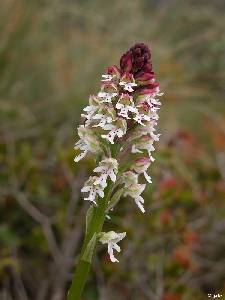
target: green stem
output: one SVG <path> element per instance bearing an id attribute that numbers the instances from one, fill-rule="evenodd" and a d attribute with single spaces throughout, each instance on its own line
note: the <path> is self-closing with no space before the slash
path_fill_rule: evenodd
<path id="1" fill-rule="evenodd" d="M 88 244 L 94 235 L 94 234 L 98 235 L 102 230 L 103 225 L 105 220 L 105 214 L 110 197 L 112 189 L 113 189 L 113 184 L 109 184 L 105 192 L 105 196 L 103 199 L 99 199 L 97 207 L 94 208 L 94 212 L 92 218 L 88 227 L 88 229 L 83 245 L 79 261 L 77 265 L 76 270 L 73 276 L 72 283 L 68 293 L 67 300 L 80 300 L 82 293 L 90 271 L 91 263 L 93 254 L 88 261 L 84 258 L 84 254 L 87 248 Z M 95 247 L 96 249 L 96 244 Z"/>

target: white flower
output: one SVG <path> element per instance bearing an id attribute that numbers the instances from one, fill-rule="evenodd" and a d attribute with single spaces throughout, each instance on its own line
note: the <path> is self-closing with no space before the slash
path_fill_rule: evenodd
<path id="1" fill-rule="evenodd" d="M 122 86 L 124 86 L 124 90 L 131 92 L 135 91 L 134 90 L 133 87 L 138 85 L 135 83 L 129 82 L 127 83 L 123 81 L 120 81 L 119 85 L 120 84 Z"/>
<path id="2" fill-rule="evenodd" d="M 159 141 L 159 136 L 160 138 L 161 134 L 154 134 L 155 130 L 156 132 L 155 126 L 157 125 L 157 121 L 156 120 L 152 120 L 149 122 L 147 122 L 145 127 L 142 127 L 138 129 L 139 133 L 139 136 L 144 135 L 150 135 L 153 140 L 155 141 Z"/>
<path id="3" fill-rule="evenodd" d="M 157 134 L 155 135 L 152 131 L 150 134 L 152 139 L 155 141 L 159 141 L 159 136 L 160 138 L 161 134 Z"/>
<path id="4" fill-rule="evenodd" d="M 156 99 L 150 97 L 152 96 L 149 95 L 141 95 L 137 97 L 136 102 L 136 108 L 134 120 L 143 126 L 146 126 L 146 123 L 151 121 L 152 120 L 157 121 L 159 118 L 157 111 L 159 110 L 159 106 L 155 105 L 161 102 L 157 102 Z"/>
<path id="5" fill-rule="evenodd" d="M 85 127 L 84 125 L 80 125 L 78 128 L 78 134 L 80 138 L 80 139 L 75 145 L 74 149 L 79 149 L 83 152 L 74 158 L 74 161 L 77 162 L 83 158 L 84 157 L 85 157 L 88 152 L 95 153 L 97 153 L 101 151 L 100 144 L 97 138 L 89 127 Z"/>
<path id="6" fill-rule="evenodd" d="M 100 122 L 96 125 L 92 126 L 95 127 L 99 127 L 104 128 L 104 127 L 107 123 L 111 123 L 113 119 L 112 118 L 111 116 L 108 116 L 104 114 L 97 114 L 93 116 L 93 119 L 100 120 Z"/>
<path id="7" fill-rule="evenodd" d="M 94 172 L 99 173 L 100 173 L 100 177 L 98 177 L 94 183 L 95 185 L 99 185 L 103 187 L 101 188 L 105 188 L 107 185 L 107 181 L 106 183 L 108 176 L 114 183 L 116 180 L 116 175 L 118 172 L 118 163 L 116 159 L 112 158 L 104 158 L 99 164 L 99 166 L 94 169 Z"/>
<path id="8" fill-rule="evenodd" d="M 129 187 L 130 185 L 138 183 L 138 174 L 135 173 L 129 170 L 129 171 L 124 172 L 122 176 L 122 182 L 124 183 L 125 187 Z"/>
<path id="9" fill-rule="evenodd" d="M 131 119 L 130 118 L 128 115 L 129 112 L 135 112 L 136 110 L 135 105 L 134 107 L 133 97 L 127 94 L 122 94 L 118 101 L 116 105 L 116 108 L 119 110 L 118 115 L 123 117 L 127 119 Z"/>
<path id="10" fill-rule="evenodd" d="M 129 185 L 126 189 L 125 187 L 124 196 L 128 196 L 132 197 L 135 201 L 135 202 L 141 211 L 144 213 L 145 211 L 143 204 L 144 204 L 144 200 L 142 196 L 141 195 L 142 192 L 144 191 L 146 184 L 140 184 L 136 183 Z"/>
<path id="11" fill-rule="evenodd" d="M 98 98 L 99 96 L 101 99 L 101 103 L 110 103 L 112 102 L 112 98 L 116 97 L 118 95 L 118 91 L 116 85 L 111 83 L 107 83 L 109 82 L 102 84 L 101 90 L 98 94 Z"/>
<path id="12" fill-rule="evenodd" d="M 103 92 L 99 92 L 98 95 L 98 97 L 102 98 L 102 103 L 110 103 L 112 102 L 112 98 L 118 95 L 116 94 L 118 93 L 111 93 Z"/>
<path id="13" fill-rule="evenodd" d="M 102 138 L 106 139 L 112 144 L 114 144 L 114 139 L 116 136 L 120 138 L 126 133 L 127 128 L 126 121 L 124 119 L 120 118 L 121 119 L 117 119 L 113 124 L 106 124 L 103 129 L 109 131 L 109 133 L 105 135 L 101 135 Z"/>
<path id="14" fill-rule="evenodd" d="M 133 143 L 131 151 L 133 153 L 142 153 L 144 152 L 140 150 L 147 150 L 149 155 L 150 160 L 151 160 L 153 163 L 154 159 L 151 154 L 155 149 L 153 145 L 154 139 L 147 135 L 143 135 L 134 145 Z"/>
<path id="15" fill-rule="evenodd" d="M 134 91 L 133 87 L 137 86 L 133 77 L 134 76 L 130 74 L 126 74 L 121 78 L 121 82 L 120 80 L 119 85 L 123 87 L 123 89 L 129 92 L 133 92 Z"/>
<path id="16" fill-rule="evenodd" d="M 100 120 L 100 122 L 96 125 L 92 126 L 95 127 L 99 127 L 104 128 L 106 124 L 110 124 L 112 122 L 116 119 L 116 113 L 114 109 L 115 108 L 109 107 L 105 107 L 105 106 L 100 109 L 99 109 L 98 113 L 93 116 L 93 120 Z"/>
<path id="17" fill-rule="evenodd" d="M 117 137 L 122 137 L 123 135 L 123 131 L 121 129 L 117 128 L 117 126 L 110 124 L 104 127 L 105 130 L 109 130 L 109 133 L 106 135 L 101 135 L 102 138 L 106 139 L 112 144 L 114 144 L 114 139 L 117 135 Z"/>
<path id="18" fill-rule="evenodd" d="M 158 86 L 155 91 L 155 96 L 159 96 L 160 97 L 164 95 L 164 93 L 160 91 L 160 90 L 159 86 Z"/>
<path id="19" fill-rule="evenodd" d="M 112 75 L 106 74 L 107 75 L 102 75 L 102 79 L 103 77 L 102 81 L 104 82 L 108 82 L 112 80 L 116 75 Z"/>
<path id="20" fill-rule="evenodd" d="M 135 117 L 133 119 L 138 123 L 143 126 L 145 126 L 147 125 L 142 122 L 144 121 L 149 121 L 151 120 L 150 116 L 146 115 L 147 114 L 139 113 L 137 110 Z"/>
<path id="21" fill-rule="evenodd" d="M 100 98 L 96 96 L 91 95 L 89 98 L 89 105 L 87 106 L 83 109 L 86 113 L 87 114 L 81 114 L 82 117 L 86 118 L 85 124 L 88 125 L 90 125 L 91 122 L 94 114 L 99 108 L 100 102 Z"/>
<path id="22" fill-rule="evenodd" d="M 88 152 L 88 147 L 86 143 L 84 141 L 80 140 L 75 144 L 74 150 L 75 149 L 79 149 L 83 151 L 84 152 L 82 152 L 74 158 L 74 162 L 77 162 L 84 158 Z"/>
<path id="23" fill-rule="evenodd" d="M 150 103 L 155 106 L 158 106 L 157 108 L 160 109 L 159 107 L 160 105 L 161 107 L 161 101 L 160 103 L 159 99 L 154 98 L 150 98 Z"/>
<path id="24" fill-rule="evenodd" d="M 150 158 L 146 157 L 142 157 L 138 159 L 137 159 L 133 165 L 132 164 L 131 169 L 138 173 L 138 174 L 142 174 L 142 172 L 144 176 L 147 181 L 147 182 L 152 183 L 151 177 L 146 173 L 148 172 L 146 172 L 151 163 L 151 162 Z"/>
<path id="25" fill-rule="evenodd" d="M 117 252 L 120 252 L 121 250 L 119 246 L 116 244 L 120 241 L 126 236 L 126 232 L 121 233 L 117 233 L 113 231 L 111 231 L 106 233 L 104 232 L 101 233 L 100 239 L 99 239 L 102 244 L 108 244 L 108 251 L 110 258 L 111 261 L 114 262 L 119 262 L 115 257 L 113 252 L 114 248 Z"/>
<path id="26" fill-rule="evenodd" d="M 153 106 L 157 106 L 158 110 L 160 105 L 161 107 L 161 101 L 160 103 L 159 99 L 155 98 L 155 95 L 153 94 L 154 95 L 150 94 L 143 94 L 145 95 L 140 95 L 137 97 L 137 101 L 138 103 L 141 102 L 147 102 L 150 107 L 152 108 Z"/>
<path id="27" fill-rule="evenodd" d="M 88 197 L 84 198 L 84 200 L 90 201 L 97 205 L 95 200 L 98 195 L 102 198 L 104 197 L 104 194 L 102 186 L 98 184 L 95 184 L 97 177 L 95 176 L 91 176 L 86 182 L 84 186 L 81 190 L 81 192 L 85 192 L 83 193 L 89 192 L 89 193 Z"/>

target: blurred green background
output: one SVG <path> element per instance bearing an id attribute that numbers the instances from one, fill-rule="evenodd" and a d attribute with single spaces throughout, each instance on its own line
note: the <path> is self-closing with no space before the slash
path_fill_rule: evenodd
<path id="1" fill-rule="evenodd" d="M 0 226 L 0 300 L 63 300 L 69 283 L 83 237 L 87 204 L 83 202 L 80 189 L 93 168 L 93 161 L 88 159 L 75 165 L 73 145 L 77 137 L 76 129 L 82 109 L 87 103 L 89 95 L 97 92 L 100 85 L 100 77 L 107 66 L 119 63 L 120 55 L 137 42 L 144 42 L 151 46 L 155 72 L 165 94 L 160 115 L 160 130 L 162 137 L 155 154 L 156 161 L 150 169 L 154 183 L 145 191 L 146 215 L 141 214 L 132 200 L 122 199 L 104 229 L 127 231 L 127 237 L 122 243 L 122 252 L 119 256 L 120 264 L 112 264 L 109 260 L 105 246 L 100 246 L 84 296 L 82 300 L 124 300 L 204 300 L 215 294 L 224 295 L 219 298 L 225 300 L 225 101 L 224 96 L 225 66 L 225 1 L 128 0 L 122 1 L 85 0 L 81 1 L 63 0 L 1 0 L 0 5 Z"/>

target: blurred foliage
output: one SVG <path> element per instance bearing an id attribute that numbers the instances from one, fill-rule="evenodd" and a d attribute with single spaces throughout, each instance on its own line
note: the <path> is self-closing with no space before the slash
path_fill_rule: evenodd
<path id="1" fill-rule="evenodd" d="M 224 1 L 152 1 L 143 0 L 106 2 L 102 0 L 90 1 L 51 0 L 47 1 L 5 0 L 0 2 L 0 191 L 1 198 L 0 207 L 0 299 L 7 300 L 47 299 L 63 300 L 83 234 L 86 208 L 79 191 L 86 177 L 93 167 L 92 159 L 73 165 L 73 146 L 82 108 L 87 102 L 89 94 L 97 91 L 101 73 L 109 65 L 118 63 L 120 55 L 137 41 L 142 41 L 151 45 L 155 70 L 165 94 L 161 113 L 160 126 L 162 138 L 155 155 L 156 161 L 151 170 L 154 182 L 145 193 L 147 213 L 142 215 L 130 199 L 122 199 L 106 226 L 110 230 L 118 227 L 120 231 L 127 231 L 128 237 L 123 243 L 120 264 L 110 264 L 105 248 L 100 246 L 99 254 L 94 266 L 94 270 L 83 299 L 179 300 L 206 299 L 208 293 L 221 293 L 225 298 L 225 184 L 225 104 L 224 100 L 225 60 L 225 9 Z"/>

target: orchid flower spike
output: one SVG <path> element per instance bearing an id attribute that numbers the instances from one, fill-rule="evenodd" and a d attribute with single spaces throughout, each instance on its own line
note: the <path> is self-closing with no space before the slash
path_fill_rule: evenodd
<path id="1" fill-rule="evenodd" d="M 114 204 L 118 202 L 118 198 L 127 196 L 132 198 L 141 212 L 145 213 L 144 202 L 142 194 L 146 186 L 146 181 L 151 184 L 152 180 L 148 173 L 148 169 L 154 161 L 153 153 L 155 149 L 154 143 L 159 140 L 160 134 L 156 134 L 156 128 L 159 118 L 158 113 L 162 104 L 159 99 L 162 95 L 152 67 L 150 50 L 147 45 L 141 43 L 137 43 L 124 54 L 122 56 L 120 60 L 120 68 L 114 65 L 108 68 L 102 76 L 100 89 L 97 95 L 90 96 L 88 106 L 83 109 L 84 113 L 82 115 L 84 123 L 78 127 L 79 140 L 75 145 L 75 149 L 81 151 L 74 159 L 76 163 L 87 155 L 91 155 L 95 157 L 97 162 L 92 175 L 86 182 L 81 190 L 85 195 L 84 200 L 88 201 L 93 204 L 98 208 L 99 204 L 107 198 L 106 216 L 110 213 Z M 125 237 L 126 233 L 117 233 L 111 231 L 107 233 L 102 233 L 99 240 L 104 244 L 108 244 L 108 252 L 112 262 L 119 261 L 114 257 L 113 250 L 120 251 L 120 247 L 116 244 Z"/>

